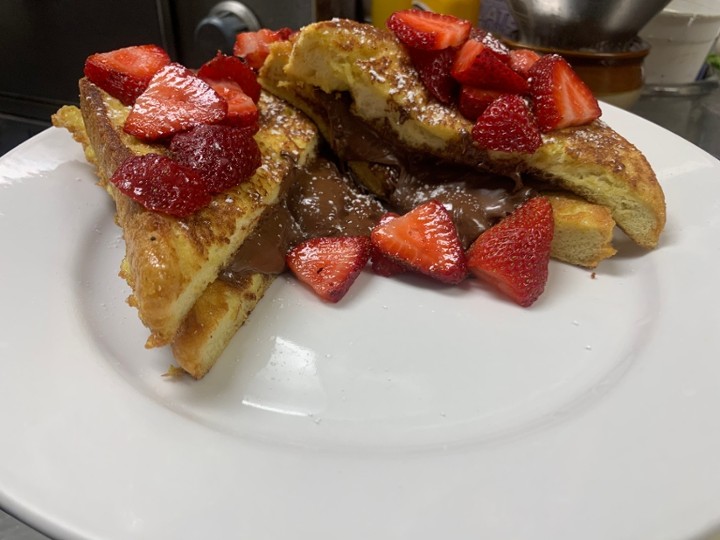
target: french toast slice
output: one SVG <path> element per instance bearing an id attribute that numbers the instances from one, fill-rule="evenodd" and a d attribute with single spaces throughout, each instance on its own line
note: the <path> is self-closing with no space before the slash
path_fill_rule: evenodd
<path id="1" fill-rule="evenodd" d="M 617 253 L 612 246 L 613 232 L 615 223 L 607 207 L 591 203 L 572 194 L 555 190 L 551 193 L 549 199 L 555 211 L 554 215 L 556 238 L 552 245 L 551 256 L 557 260 L 585 267 L 594 268 L 604 259 Z M 344 120 L 339 118 L 330 110 L 341 105 L 342 96 L 336 92 L 329 94 L 313 84 L 307 84 L 287 74 L 286 70 L 293 48 L 293 42 L 279 42 L 274 44 L 259 74 L 259 80 L 265 89 L 284 99 L 307 114 L 316 124 L 320 132 L 343 160 L 344 148 L 338 148 L 339 143 L 335 131 Z M 370 149 L 362 148 L 366 154 L 375 154 L 376 161 L 364 161 L 355 156 L 346 161 L 346 165 L 356 180 L 377 197 L 387 201 L 398 181 L 395 164 L 382 163 L 389 157 Z M 448 134 L 460 127 L 462 122 L 453 111 L 449 111 L 447 117 Z M 478 149 L 473 148 L 472 152 L 479 160 Z M 364 147 L 370 147 L 370 143 L 364 142 Z M 425 146 L 419 153 L 427 151 Z M 491 204 L 498 204 L 496 199 Z M 350 153 L 363 154 L 355 151 Z"/>
<path id="2" fill-rule="evenodd" d="M 301 113 L 271 94 L 263 93 L 260 100 L 260 129 L 256 135 L 263 157 L 262 164 L 250 180 L 215 197 L 209 206 L 184 219 L 148 211 L 118 191 L 108 180 L 114 171 L 128 156 L 168 152 L 163 145 L 144 143 L 122 131 L 122 127 L 129 109 L 84 78 L 79 82 L 81 109 L 71 106 L 62 107 L 53 117 L 53 123 L 70 131 L 83 146 L 87 160 L 96 166 L 100 185 L 106 189 L 116 203 L 116 221 L 122 229 L 126 245 L 126 254 L 119 271 L 133 290 L 128 302 L 137 308 L 141 319 L 151 333 L 145 346 L 152 347 L 171 344 L 178 363 L 195 378 L 200 378 L 208 371 L 236 331 L 240 327 L 272 281 L 272 275 L 252 273 L 233 283 L 217 280 L 218 275 L 252 231 L 266 210 L 278 202 L 290 172 L 312 159 L 316 153 L 317 133 L 315 126 Z"/>
<path id="3" fill-rule="evenodd" d="M 590 202 L 607 207 L 619 227 L 636 243 L 647 248 L 655 247 L 665 224 L 665 201 L 663 192 L 650 165 L 638 149 L 602 121 L 597 120 L 585 126 L 560 129 L 543 135 L 543 145 L 533 154 L 488 152 L 473 144 L 471 133 L 473 125 L 453 107 L 444 106 L 431 97 L 416 73 L 407 52 L 391 33 L 373 26 L 348 20 L 335 19 L 307 25 L 295 38 L 283 74 L 286 79 L 298 84 L 315 87 L 327 94 L 345 93 L 351 97 L 351 111 L 384 137 L 396 140 L 399 144 L 454 162 L 480 166 L 502 174 L 529 174 L 580 196 Z M 261 75 L 261 83 L 268 87 L 270 76 L 279 77 L 279 73 L 265 69 Z M 284 85 L 279 79 L 275 87 Z"/>

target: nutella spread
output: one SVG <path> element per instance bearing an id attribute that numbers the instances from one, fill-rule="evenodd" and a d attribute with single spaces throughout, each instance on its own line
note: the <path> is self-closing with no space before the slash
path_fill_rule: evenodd
<path id="1" fill-rule="evenodd" d="M 508 215 L 534 195 L 534 189 L 527 187 L 516 187 L 514 181 L 508 178 L 481 172 L 465 167 L 459 167 L 448 164 L 428 164 L 424 167 L 416 163 L 400 172 L 394 191 L 389 196 L 389 204 L 401 214 L 409 211 L 421 203 L 430 199 L 435 199 L 442 203 L 450 213 L 456 226 L 462 243 L 466 249 L 484 231 Z"/>
<path id="2" fill-rule="evenodd" d="M 279 274 L 285 269 L 285 255 L 292 246 L 309 238 L 322 236 L 359 235 L 368 235 L 385 211 L 381 203 L 371 196 L 360 192 L 349 179 L 342 175 L 333 163 L 323 158 L 318 158 L 306 168 L 298 168 L 292 173 L 287 190 L 282 201 L 267 210 L 253 232 L 244 242 L 230 263 L 220 275 L 221 279 L 232 282 L 249 273 Z"/>
<path id="3" fill-rule="evenodd" d="M 379 178 L 384 199 L 394 211 L 404 214 L 428 199 L 435 199 L 444 204 L 451 214 L 456 225 L 463 245 L 467 248 L 477 236 L 509 214 L 535 194 L 533 189 L 523 186 L 520 177 L 512 178 L 484 172 L 468 166 L 444 162 L 429 156 L 420 156 L 381 136 L 370 126 L 351 112 L 349 95 L 337 94 L 324 99 L 328 122 L 333 138 L 332 145 L 334 150 L 343 161 L 361 161 L 385 166 L 382 171 L 375 171 Z"/>

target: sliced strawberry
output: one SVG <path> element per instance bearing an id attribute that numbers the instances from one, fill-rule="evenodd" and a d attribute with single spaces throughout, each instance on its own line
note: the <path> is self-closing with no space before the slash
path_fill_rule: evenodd
<path id="1" fill-rule="evenodd" d="M 465 85 L 461 89 L 458 102 L 458 107 L 461 113 L 468 119 L 474 121 L 480 116 L 495 99 L 502 95 L 502 92 L 473 87 Z"/>
<path id="2" fill-rule="evenodd" d="M 524 93 L 528 91 L 528 82 L 526 78 L 516 72 L 490 47 L 480 41 L 469 39 L 459 50 L 451 71 L 453 77 L 462 84 L 509 93 Z"/>
<path id="3" fill-rule="evenodd" d="M 509 55 L 510 57 L 510 67 L 517 72 L 527 77 L 531 68 L 540 57 L 538 53 L 529 49 L 515 49 L 510 51 Z"/>
<path id="4" fill-rule="evenodd" d="M 259 111 L 256 104 L 251 97 L 244 93 L 239 84 L 229 80 L 220 80 L 204 79 L 227 103 L 227 115 L 223 122 L 237 127 L 250 128 L 249 131 L 254 134 L 259 130 Z"/>
<path id="5" fill-rule="evenodd" d="M 261 90 L 260 84 L 258 83 L 256 74 L 243 60 L 236 56 L 231 56 L 218 52 L 216 56 L 201 66 L 198 71 L 198 76 L 205 80 L 214 80 L 218 81 L 227 80 L 232 81 L 241 87 L 243 92 L 251 98 L 256 103 L 259 101 Z"/>
<path id="6" fill-rule="evenodd" d="M 450 104 L 456 99 L 458 82 L 450 75 L 456 52 L 455 48 L 450 47 L 439 50 L 408 49 L 411 60 L 423 84 L 438 101 L 445 104 Z"/>
<path id="7" fill-rule="evenodd" d="M 317 237 L 298 244 L 289 251 L 286 257 L 286 261 L 289 268 L 298 279 L 313 289 L 316 294 L 326 301 L 336 303 L 343 297 L 357 278 L 367 263 L 370 255 L 370 240 L 364 236 L 345 236 L 343 237 Z"/>
<path id="8" fill-rule="evenodd" d="M 411 48 L 429 50 L 440 50 L 449 47 L 456 47 L 460 45 L 467 39 L 472 26 L 470 22 L 450 15 L 414 9 L 395 11 L 387 20 L 387 26 L 397 37 L 402 43 Z"/>
<path id="9" fill-rule="evenodd" d="M 475 27 L 470 31 L 469 39 L 477 41 L 490 48 L 494 52 L 495 52 L 502 61 L 509 64 L 510 62 L 510 49 L 504 44 L 493 34 L 483 29 Z"/>
<path id="10" fill-rule="evenodd" d="M 109 179 L 120 191 L 149 210 L 184 218 L 210 203 L 211 198 L 206 183 L 198 172 L 180 164 L 169 157 L 151 153 L 145 155 L 128 157 Z"/>
<path id="11" fill-rule="evenodd" d="M 545 132 L 566 127 L 584 125 L 589 123 L 600 117 L 601 111 L 597 100 L 590 89 L 575 72 L 565 59 L 556 54 L 550 54 L 542 57 L 534 64 L 530 71 L 530 93 L 534 102 L 534 109 L 541 132 Z"/>
<path id="12" fill-rule="evenodd" d="M 371 251 L 371 266 L 372 270 L 375 274 L 387 277 L 407 272 L 408 268 L 402 264 L 388 257 L 373 245 Z M 381 217 L 378 224 L 382 225 L 393 219 L 399 217 L 399 215 L 392 212 L 388 212 Z"/>
<path id="13" fill-rule="evenodd" d="M 233 50 L 234 55 L 243 58 L 252 69 L 259 70 L 263 64 L 269 53 L 269 45 L 274 42 L 287 40 L 292 35 L 293 31 L 289 28 L 282 28 L 278 30 L 262 29 L 252 32 L 242 32 L 237 35 Z"/>
<path id="14" fill-rule="evenodd" d="M 413 270 L 427 275 L 446 283 L 456 284 L 463 280 L 467 273 L 465 257 L 457 231 L 449 213 L 441 203 L 434 199 L 421 204 L 402 216 L 390 219 L 377 225 L 371 233 L 371 240 L 376 249 L 385 256 Z"/>
<path id="15" fill-rule="evenodd" d="M 480 147 L 497 151 L 527 153 L 534 153 L 542 144 L 542 139 L 535 120 L 531 111 L 523 98 L 514 94 L 504 94 L 491 103 L 477 120 L 472 132 L 472 137 Z"/>
<path id="16" fill-rule="evenodd" d="M 93 54 L 87 58 L 84 67 L 84 75 L 93 83 L 126 105 L 132 105 L 135 100 L 147 87 L 154 74 L 170 62 L 170 58 L 166 51 L 157 45 L 141 45 L 127 47 L 107 52 Z"/>
<path id="17" fill-rule="evenodd" d="M 250 178 L 261 163 L 261 154 L 257 143 L 251 135 L 242 129 L 224 125 L 199 125 L 173 137 L 170 146 L 173 156 L 178 163 L 199 171 L 207 183 L 207 189 L 212 194 L 224 191 Z"/>
<path id="18" fill-rule="evenodd" d="M 224 119 L 227 113 L 227 103 L 204 81 L 195 75 L 188 69 L 177 63 L 170 63 L 157 72 L 150 82 L 147 89 L 137 99 L 125 122 L 124 128 L 125 132 L 145 140 L 153 141 L 187 129 L 198 124 L 218 122 Z"/>
<path id="19" fill-rule="evenodd" d="M 545 197 L 534 197 L 502 221 L 480 235 L 467 252 L 468 266 L 471 273 L 510 297 L 515 302 L 524 307 L 530 306 L 544 291 L 547 280 L 551 243 L 554 231 L 554 224 L 551 205 Z"/>

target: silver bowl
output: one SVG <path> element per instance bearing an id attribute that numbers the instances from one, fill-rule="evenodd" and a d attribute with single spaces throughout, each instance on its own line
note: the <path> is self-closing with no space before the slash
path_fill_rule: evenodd
<path id="1" fill-rule="evenodd" d="M 632 42 L 642 27 L 668 4 L 670 0 L 506 0 L 518 28 L 518 40 L 531 45 L 575 50 L 584 49 L 607 51 L 615 51 L 622 50 Z"/>

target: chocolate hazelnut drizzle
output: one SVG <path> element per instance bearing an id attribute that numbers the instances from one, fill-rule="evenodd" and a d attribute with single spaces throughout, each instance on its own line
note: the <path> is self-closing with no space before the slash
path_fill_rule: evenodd
<path id="1" fill-rule="evenodd" d="M 348 96 L 336 96 L 325 99 L 327 111 L 328 126 L 332 133 L 332 148 L 344 162 L 362 161 L 374 164 L 374 189 L 392 210 L 404 214 L 426 200 L 437 199 L 446 206 L 456 224 L 461 241 L 466 248 L 485 230 L 509 214 L 535 194 L 534 190 L 523 185 L 519 175 L 513 178 L 502 176 L 464 165 L 450 163 L 428 155 L 420 155 L 393 141 L 391 137 L 381 137 L 371 126 L 352 114 Z"/>
<path id="2" fill-rule="evenodd" d="M 295 169 L 287 179 L 287 187 L 281 202 L 268 209 L 253 232 L 244 242 L 232 261 L 221 274 L 220 278 L 231 282 L 250 272 L 277 274 L 285 270 L 285 255 L 290 247 L 313 236 L 368 235 L 385 211 L 381 203 L 373 197 L 362 192 L 328 160 L 320 157 L 315 160 L 307 167 Z"/>

